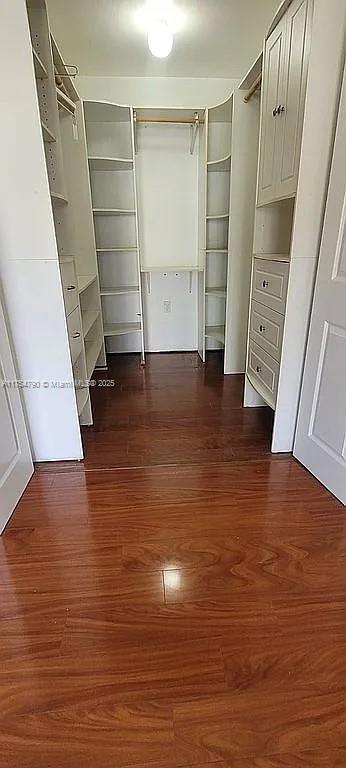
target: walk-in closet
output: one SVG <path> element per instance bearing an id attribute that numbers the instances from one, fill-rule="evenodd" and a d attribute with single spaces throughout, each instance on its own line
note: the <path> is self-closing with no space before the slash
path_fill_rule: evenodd
<path id="1" fill-rule="evenodd" d="M 94 61 L 67 32 L 56 0 L 26 0 L 24 18 L 14 12 L 10 22 L 20 42 L 12 77 L 15 82 L 5 93 L 8 104 L 16 93 L 12 117 L 19 124 L 25 111 L 27 150 L 10 135 L 13 148 L 2 162 L 10 183 L 3 208 L 8 224 L 7 255 L 1 275 L 20 378 L 44 384 L 22 388 L 35 461 L 83 459 L 83 436 L 99 427 L 95 413 L 104 412 L 92 390 L 106 382 L 111 367 L 113 384 L 103 403 L 121 403 L 116 371 L 122 355 L 132 355 L 144 382 L 148 356 L 166 353 L 191 353 L 203 377 L 211 360 L 219 359 L 224 376 L 243 376 L 243 408 L 269 408 L 273 418 L 272 452 L 292 451 L 317 261 L 317 223 L 321 227 L 338 88 L 332 63 L 327 87 L 329 111 L 321 130 L 314 133 L 319 158 L 312 190 L 310 147 L 316 94 L 318 48 L 324 27 L 322 0 L 286 0 L 265 15 L 250 55 L 239 56 L 238 72 L 230 71 L 228 77 L 174 74 L 178 51 L 154 54 L 145 47 L 148 64 L 156 64 L 161 75 L 126 76 L 98 70 Z M 15 239 L 11 225 L 15 201 L 25 217 Z M 5 39 L 3 55 L 10 57 L 10 42 Z M 169 77 L 161 68 L 173 62 Z"/>

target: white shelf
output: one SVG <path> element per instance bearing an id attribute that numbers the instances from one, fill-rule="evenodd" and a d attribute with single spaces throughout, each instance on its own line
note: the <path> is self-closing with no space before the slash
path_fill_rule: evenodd
<path id="1" fill-rule="evenodd" d="M 82 312 L 82 316 L 83 334 L 84 338 L 85 338 L 101 314 L 99 310 L 87 310 Z"/>
<path id="2" fill-rule="evenodd" d="M 225 298 L 226 296 L 226 286 L 222 286 L 220 287 L 206 287 L 205 292 L 206 296 L 211 296 L 219 298 Z"/>
<path id="3" fill-rule="evenodd" d="M 41 120 L 41 124 L 44 142 L 51 143 L 56 142 L 56 138 L 52 132 L 50 130 L 43 120 Z"/>
<path id="4" fill-rule="evenodd" d="M 87 387 L 78 387 L 80 388 L 76 388 L 76 395 L 78 414 L 80 416 L 88 400 L 89 396 L 89 388 Z"/>
<path id="5" fill-rule="evenodd" d="M 227 214 L 208 215 L 206 217 L 208 221 L 221 220 L 228 220 L 229 218 L 229 214 L 225 213 Z"/>
<path id="6" fill-rule="evenodd" d="M 90 170 L 95 171 L 131 171 L 133 168 L 133 160 L 129 158 L 101 157 L 95 157 L 88 157 Z"/>
<path id="7" fill-rule="evenodd" d="M 206 326 L 205 331 L 205 336 L 221 343 L 224 344 L 225 332 L 225 326 L 223 325 L 219 325 L 217 326 Z"/>
<path id="8" fill-rule="evenodd" d="M 254 258 L 260 258 L 266 260 L 273 261 L 277 261 L 287 263 L 291 262 L 290 261 L 290 255 L 288 254 L 266 253 L 261 253 L 257 252 L 253 254 Z"/>
<path id="9" fill-rule="evenodd" d="M 191 272 L 196 271 L 198 272 L 203 271 L 203 267 L 194 265 L 178 265 L 172 266 L 160 265 L 162 266 L 145 267 L 141 267 L 141 272 L 144 273 L 158 272 L 162 273 L 169 272 Z"/>
<path id="10" fill-rule="evenodd" d="M 56 86 L 56 92 L 58 107 L 63 109 L 69 113 L 74 115 L 76 108 L 75 103 L 62 91 Z"/>
<path id="11" fill-rule="evenodd" d="M 131 323 L 117 323 L 105 324 L 104 329 L 104 336 L 118 336 L 140 331 L 141 329 L 141 323 L 137 322 L 133 322 Z"/>
<path id="12" fill-rule="evenodd" d="M 93 211 L 94 215 L 105 215 L 103 216 L 112 215 L 133 215 L 137 212 L 135 210 L 131 209 L 99 208 L 93 208 Z"/>
<path id="13" fill-rule="evenodd" d="M 39 79 L 46 79 L 48 78 L 48 74 L 45 66 L 42 61 L 40 57 L 34 48 L 32 48 L 33 58 L 36 78 Z"/>
<path id="14" fill-rule="evenodd" d="M 231 167 L 231 154 L 229 154 L 221 159 L 209 161 L 207 163 L 207 168 L 209 172 L 226 172 L 230 171 Z"/>
<path id="15" fill-rule="evenodd" d="M 140 289 L 139 290 L 139 286 L 121 286 L 117 287 L 105 287 L 101 288 L 100 293 L 101 296 L 109 296 L 127 294 L 138 293 Z"/>
<path id="16" fill-rule="evenodd" d="M 96 275 L 87 275 L 83 276 L 79 276 L 78 279 L 78 284 L 79 294 L 83 293 L 96 279 Z"/>
<path id="17" fill-rule="evenodd" d="M 102 339 L 99 339 L 85 343 L 86 355 L 87 379 L 90 379 L 92 375 L 96 365 L 97 360 L 99 356 L 102 346 Z"/>
<path id="18" fill-rule="evenodd" d="M 125 252 L 123 253 L 132 252 L 137 252 L 137 249 L 138 250 L 136 246 L 123 246 L 121 247 L 116 247 L 104 248 L 100 249 L 100 248 L 97 249 L 97 253 L 107 253 L 118 252 L 120 253 Z"/>
<path id="19" fill-rule="evenodd" d="M 52 202 L 54 202 L 60 205 L 68 204 L 68 201 L 66 197 L 59 193 L 53 192 L 51 192 L 51 196 Z"/>
<path id="20" fill-rule="evenodd" d="M 228 249 L 212 248 L 208 248 L 210 249 L 206 249 L 206 253 L 222 253 L 226 254 L 228 253 Z"/>

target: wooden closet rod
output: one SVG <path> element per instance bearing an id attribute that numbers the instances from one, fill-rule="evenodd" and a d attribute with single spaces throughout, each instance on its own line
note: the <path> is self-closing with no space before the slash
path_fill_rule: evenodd
<path id="1" fill-rule="evenodd" d="M 179 124 L 190 125 L 195 125 L 195 119 L 182 119 L 178 120 L 164 119 L 152 119 L 138 118 L 137 116 L 136 123 L 155 124 L 168 124 L 175 125 Z M 204 120 L 199 119 L 199 124 L 204 124 Z"/>
<path id="2" fill-rule="evenodd" d="M 260 89 L 262 80 L 262 72 L 255 80 L 251 87 L 250 88 L 247 94 L 244 98 L 244 102 L 249 102 L 253 95 Z"/>

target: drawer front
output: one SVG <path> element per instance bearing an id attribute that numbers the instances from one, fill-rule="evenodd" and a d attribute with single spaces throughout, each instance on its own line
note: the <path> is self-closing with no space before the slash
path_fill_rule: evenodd
<path id="1" fill-rule="evenodd" d="M 253 341 L 250 339 L 248 358 L 247 372 L 251 382 L 255 388 L 263 397 L 270 406 L 275 410 L 279 371 L 279 363 L 269 355 Z"/>
<path id="2" fill-rule="evenodd" d="M 67 322 L 69 339 L 72 363 L 74 364 L 82 351 L 83 345 L 83 339 L 82 326 L 79 308 L 77 307 L 67 318 Z"/>
<path id="3" fill-rule="evenodd" d="M 253 289 L 252 294 L 254 300 L 282 314 L 285 313 L 289 268 L 289 264 L 282 262 L 278 262 L 255 258 L 253 270 Z"/>
<path id="4" fill-rule="evenodd" d="M 64 297 L 66 316 L 70 315 L 72 311 L 76 309 L 79 304 L 78 285 L 75 270 L 74 262 L 62 262 L 60 266 Z"/>
<path id="5" fill-rule="evenodd" d="M 280 361 L 282 342 L 284 320 L 284 316 L 273 310 L 253 300 L 251 305 L 250 328 L 250 338 L 254 341 L 272 356 L 275 360 Z"/>

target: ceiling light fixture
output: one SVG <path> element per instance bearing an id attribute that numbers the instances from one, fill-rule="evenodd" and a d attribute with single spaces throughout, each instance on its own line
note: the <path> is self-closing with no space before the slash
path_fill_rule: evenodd
<path id="1" fill-rule="evenodd" d="M 148 33 L 148 45 L 151 52 L 155 57 L 161 58 L 165 58 L 171 53 L 173 45 L 173 33 L 166 19 L 157 19 L 151 22 Z"/>

